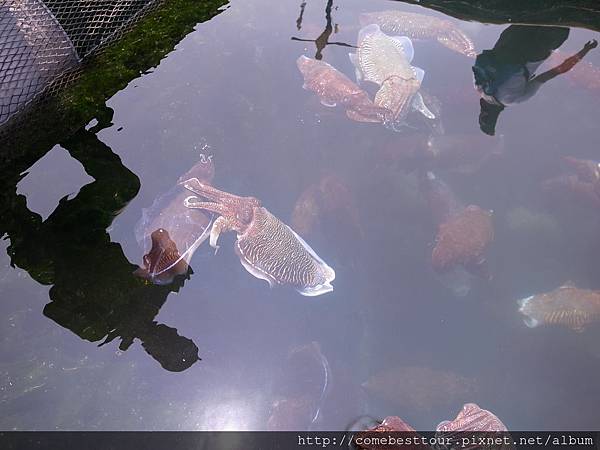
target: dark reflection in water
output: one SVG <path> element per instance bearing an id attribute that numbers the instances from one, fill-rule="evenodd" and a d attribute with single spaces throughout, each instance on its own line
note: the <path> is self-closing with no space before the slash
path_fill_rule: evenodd
<path id="1" fill-rule="evenodd" d="M 576 54 L 568 58 L 561 64 L 536 76 L 535 71 L 553 52 L 565 42 L 569 34 L 569 28 L 514 25 L 503 31 L 493 49 L 484 51 L 478 55 L 473 70 L 476 86 L 481 96 L 479 122 L 482 131 L 487 134 L 494 135 L 499 114 L 509 105 L 526 101 L 534 95 L 544 83 L 572 69 L 589 51 L 597 46 L 597 41 L 590 41 Z"/>
<path id="2" fill-rule="evenodd" d="M 306 5 L 306 1 L 302 1 L 302 2 L 300 5 L 300 12 L 298 17 L 296 21 L 296 26 L 298 31 L 300 31 L 302 28 L 302 23 L 304 12 Z"/>
<path id="3" fill-rule="evenodd" d="M 145 350 L 167 370 L 180 371 L 187 369 L 198 360 L 198 348 L 191 340 L 179 335 L 175 329 L 153 320 L 171 292 L 181 286 L 158 287 L 147 283 L 132 275 L 138 267 L 129 262 L 118 243 L 112 242 L 107 231 L 114 219 L 137 193 L 140 187 L 139 178 L 123 165 L 120 158 L 95 134 L 105 126 L 100 124 L 89 130 L 82 129 L 61 144 L 73 158 L 80 162 L 94 181 L 84 186 L 74 198 L 64 198 L 46 220 L 27 209 L 26 196 L 16 194 L 16 185 L 3 186 L 2 211 L 0 222 L 0 234 L 7 234 L 10 244 L 7 250 L 13 265 L 25 270 L 39 283 L 52 286 L 49 292 L 51 302 L 44 307 L 44 315 L 86 340 L 96 342 L 104 339 L 100 346 L 117 338 L 121 338 L 120 349 L 127 350 L 136 338 L 140 339 Z"/>
<path id="4" fill-rule="evenodd" d="M 295 37 L 290 38 L 295 41 L 310 42 L 314 42 L 317 48 L 314 59 L 321 60 L 323 57 L 322 53 L 326 46 L 331 45 L 354 48 L 354 46 L 343 42 L 329 42 L 329 39 L 332 33 L 337 33 L 338 25 L 333 26 L 331 13 L 333 5 L 333 0 L 328 0 L 325 9 L 326 26 L 322 33 L 315 39 L 306 39 Z M 304 11 L 307 2 L 302 1 L 300 8 L 300 14 L 296 22 L 298 30 L 301 30 Z"/>

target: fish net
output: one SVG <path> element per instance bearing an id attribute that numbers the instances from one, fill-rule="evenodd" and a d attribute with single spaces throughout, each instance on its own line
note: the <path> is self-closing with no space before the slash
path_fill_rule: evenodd
<path id="1" fill-rule="evenodd" d="M 58 89 L 76 77 L 78 69 L 86 59 L 120 36 L 138 19 L 162 0 L 1 0 L 0 5 L 0 128 L 29 106 L 33 104 L 49 92 Z"/>

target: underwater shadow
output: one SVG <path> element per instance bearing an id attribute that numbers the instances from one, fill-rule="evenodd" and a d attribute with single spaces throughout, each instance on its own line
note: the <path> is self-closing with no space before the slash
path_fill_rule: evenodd
<path id="1" fill-rule="evenodd" d="M 127 350 L 136 338 L 140 340 L 144 349 L 166 370 L 179 372 L 187 369 L 199 360 L 198 347 L 191 339 L 179 335 L 176 329 L 154 320 L 170 293 L 179 291 L 184 281 L 166 286 L 155 285 L 132 274 L 139 267 L 129 262 L 119 244 L 111 241 L 107 230 L 115 218 L 138 193 L 140 186 L 140 179 L 122 164 L 121 159 L 95 134 L 101 129 L 111 124 L 105 123 L 88 130 L 83 128 L 60 144 L 81 164 L 94 181 L 84 186 L 74 198 L 64 197 L 46 220 L 28 209 L 25 196 L 17 193 L 17 183 L 25 175 L 2 173 L 0 197 L 0 234 L 11 241 L 7 251 L 12 264 L 28 272 L 32 278 L 41 284 L 51 286 L 49 293 L 50 301 L 43 309 L 44 315 L 85 340 L 105 344 L 120 337 L 119 349 Z"/>

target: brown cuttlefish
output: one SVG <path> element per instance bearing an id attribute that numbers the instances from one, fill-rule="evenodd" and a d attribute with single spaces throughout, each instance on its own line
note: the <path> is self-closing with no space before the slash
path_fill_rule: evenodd
<path id="1" fill-rule="evenodd" d="M 519 312 L 525 316 L 524 321 L 528 327 L 533 328 L 543 324 L 552 325 L 561 325 L 578 332 L 583 331 L 589 324 L 600 320 L 600 291 L 595 291 L 578 288 L 568 283 L 550 292 L 533 295 L 518 301 L 519 307 Z"/>
<path id="2" fill-rule="evenodd" d="M 306 238 L 318 227 L 331 222 L 337 234 L 343 229 L 348 231 L 353 236 L 364 234 L 357 207 L 353 194 L 344 180 L 332 173 L 324 176 L 317 182 L 305 189 L 295 204 L 291 219 L 291 226 L 302 236 Z"/>
<path id="3" fill-rule="evenodd" d="M 150 251 L 143 256 L 143 266 L 137 269 L 134 274 L 160 285 L 169 284 L 173 281 L 176 276 L 187 274 L 188 268 L 188 261 L 181 257 L 177 245 L 171 237 L 168 231 L 162 228 L 158 228 L 151 233 L 150 237 L 151 247 Z"/>
<path id="4" fill-rule="evenodd" d="M 575 173 L 566 174 L 546 180 L 542 184 L 542 188 L 548 192 L 571 196 L 576 199 L 584 201 L 591 206 L 596 208 L 600 208 L 600 163 L 596 161 L 590 160 L 579 159 L 572 157 L 565 157 L 564 161 Z"/>
<path id="5" fill-rule="evenodd" d="M 451 371 L 438 370 L 427 367 L 417 366 L 401 366 L 387 369 L 373 375 L 362 385 L 366 392 L 390 404 L 415 411 L 434 411 L 447 406 L 459 400 L 464 400 L 477 393 L 479 389 L 476 379 L 468 378 Z"/>
<path id="6" fill-rule="evenodd" d="M 380 423 L 363 431 L 356 433 L 354 438 L 356 448 L 367 450 L 381 450 L 393 448 L 403 448 L 406 450 L 433 450 L 430 446 L 422 443 L 424 437 L 417 433 L 414 428 L 405 422 L 399 416 L 388 416 Z M 405 440 L 402 445 L 397 445 L 389 444 L 387 440 L 380 439 L 388 437 L 390 433 L 402 433 L 396 437 L 402 436 Z"/>
<path id="7" fill-rule="evenodd" d="M 439 273 L 447 272 L 459 266 L 463 267 L 469 272 L 487 279 L 492 278 L 488 271 L 485 256 L 487 248 L 494 238 L 494 230 L 491 211 L 485 210 L 476 205 L 465 206 L 456 196 L 449 186 L 431 172 L 427 172 L 425 177 L 422 177 L 422 188 L 426 195 L 434 220 L 438 227 L 438 231 L 432 253 L 432 265 L 435 271 Z"/>
<path id="8" fill-rule="evenodd" d="M 485 271 L 485 262 L 484 253 L 489 244 L 493 239 L 493 232 L 492 213 L 475 205 L 469 205 L 446 222 L 440 223 L 435 246 L 432 252 L 432 263 L 436 271 L 447 270 L 458 263 L 472 271 L 484 271 L 486 279 L 490 277 Z"/>
<path id="9" fill-rule="evenodd" d="M 297 59 L 297 65 L 304 78 L 304 89 L 315 92 L 319 98 L 322 105 L 329 107 L 341 106 L 346 109 L 346 116 L 353 121 L 379 123 L 386 121 L 391 112 L 383 107 L 374 105 L 367 93 L 342 73 L 328 63 L 307 57 L 303 55 Z"/>
<path id="10" fill-rule="evenodd" d="M 181 183 L 184 187 L 197 195 L 187 197 L 184 202 L 185 207 L 206 210 L 220 215 L 212 225 L 209 241 L 211 247 L 218 249 L 217 241 L 221 232 L 234 231 L 238 234 L 235 249 L 244 268 L 253 275 L 268 282 L 270 286 L 279 285 L 292 285 L 301 295 L 316 296 L 333 290 L 331 283 L 335 278 L 335 273 L 298 234 L 264 208 L 259 200 L 253 197 L 242 197 L 222 191 L 201 182 L 195 177 Z M 198 196 L 207 199 L 203 202 Z"/>

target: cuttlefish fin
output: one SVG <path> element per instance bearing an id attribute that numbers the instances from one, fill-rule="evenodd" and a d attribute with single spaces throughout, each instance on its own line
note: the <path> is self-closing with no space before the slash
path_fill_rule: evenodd
<path id="1" fill-rule="evenodd" d="M 321 99 L 320 102 L 323 106 L 332 108 L 336 106 L 337 104 L 338 103 L 332 102 L 328 102 L 327 100 L 323 99 Z"/>
<path id="2" fill-rule="evenodd" d="M 425 72 L 424 70 L 418 67 L 414 66 L 412 66 L 413 71 L 417 80 L 418 80 L 421 85 L 422 83 L 424 78 Z"/>
<path id="3" fill-rule="evenodd" d="M 269 274 L 265 271 L 248 261 L 239 247 L 239 243 L 236 242 L 235 247 L 236 254 L 237 254 L 243 267 L 252 275 L 257 278 L 266 281 L 269 285 L 270 288 L 272 288 L 278 284 L 276 280 Z"/>
<path id="4" fill-rule="evenodd" d="M 369 117 L 365 116 L 358 112 L 350 109 L 346 111 L 346 113 L 347 117 L 352 120 L 357 122 L 374 123 L 379 123 L 382 121 L 381 120 L 375 117 Z"/>
<path id="5" fill-rule="evenodd" d="M 412 107 L 419 112 L 429 119 L 435 119 L 436 117 L 427 107 L 424 102 L 422 95 L 418 92 L 413 96 L 412 103 Z"/>
<path id="6" fill-rule="evenodd" d="M 414 48 L 412 42 L 408 37 L 404 36 L 395 36 L 390 38 L 394 41 L 395 46 L 404 54 L 409 63 L 413 60 L 414 56 Z"/>
<path id="7" fill-rule="evenodd" d="M 357 82 L 358 82 L 362 81 L 363 77 L 362 71 L 361 71 L 359 63 L 357 54 L 355 53 L 349 53 L 348 55 L 351 62 L 355 69 L 355 75 Z"/>

